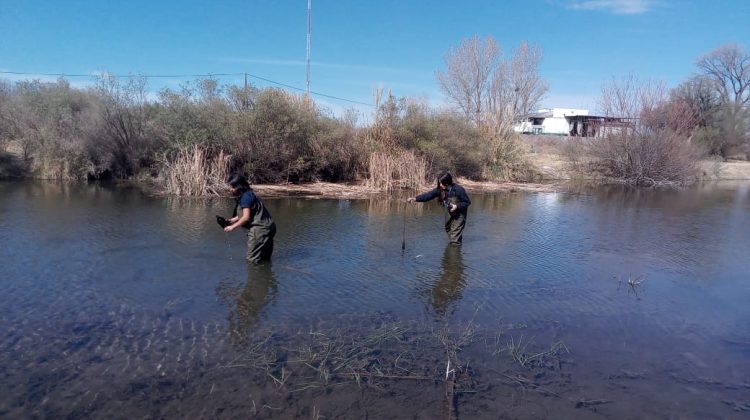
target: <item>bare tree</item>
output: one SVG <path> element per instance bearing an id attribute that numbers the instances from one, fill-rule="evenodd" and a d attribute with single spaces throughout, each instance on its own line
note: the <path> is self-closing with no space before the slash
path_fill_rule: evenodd
<path id="1" fill-rule="evenodd" d="M 750 156 L 750 95 L 750 55 L 737 45 L 726 45 L 716 49 L 698 59 L 696 64 L 704 77 L 712 82 L 712 86 L 719 99 L 719 104 L 713 110 L 711 116 L 713 129 L 718 130 L 711 149 L 725 157 L 743 155 Z"/>
<path id="2" fill-rule="evenodd" d="M 491 83 L 493 75 L 500 62 L 501 50 L 493 37 L 489 36 L 483 41 L 477 36 L 469 39 L 464 39 L 458 47 L 451 48 L 444 57 L 446 72 L 436 71 L 436 77 L 441 88 L 451 102 L 459 108 L 469 120 L 475 122 L 478 126 L 482 124 L 484 114 L 487 110 Z"/>
<path id="3" fill-rule="evenodd" d="M 543 53 L 539 47 L 522 42 L 509 59 L 503 59 L 500 47 L 490 35 L 483 41 L 477 37 L 463 40 L 459 46 L 451 49 L 445 56 L 446 72 L 436 71 L 437 80 L 442 90 L 453 104 L 471 121 L 495 134 L 508 132 L 516 116 L 527 114 L 538 106 L 548 89 L 548 85 L 538 73 Z"/>
<path id="4" fill-rule="evenodd" d="M 698 59 L 697 65 L 704 74 L 715 81 L 715 85 L 724 103 L 732 103 L 737 107 L 750 105 L 750 55 L 742 49 L 736 45 L 728 45 L 718 48 Z"/>
<path id="5" fill-rule="evenodd" d="M 9 81 L 4 80 L 0 80 L 0 151 L 3 150 L 7 141 L 16 137 L 18 129 L 16 120 L 13 116 L 13 106 L 12 102 L 13 98 L 12 94 L 13 88 Z"/>
<path id="6" fill-rule="evenodd" d="M 539 73 L 539 67 L 542 57 L 542 52 L 539 47 L 522 42 L 518 49 L 514 51 L 510 61 L 503 61 L 496 72 L 492 81 L 491 109 L 493 113 L 509 113 L 511 118 L 521 115 L 525 115 L 537 108 L 541 100 L 548 90 L 548 85 L 541 77 Z"/>
<path id="7" fill-rule="evenodd" d="M 632 74 L 620 80 L 614 79 L 609 83 L 602 86 L 602 93 L 599 102 L 600 111 L 606 116 L 635 119 L 641 118 L 645 114 L 663 104 L 667 98 L 667 92 L 663 82 L 650 80 L 642 81 Z"/>
<path id="8" fill-rule="evenodd" d="M 692 77 L 679 85 L 670 92 L 670 100 L 674 102 L 679 102 L 687 105 L 691 108 L 698 120 L 697 123 L 700 127 L 704 127 L 710 124 L 713 115 L 721 104 L 721 99 L 718 93 L 716 82 L 712 79 L 702 75 Z"/>
<path id="9" fill-rule="evenodd" d="M 110 142 L 113 161 L 113 167 L 119 177 L 131 177 L 137 169 L 136 164 L 140 150 L 145 139 L 146 111 L 146 77 L 129 77 L 123 85 L 115 75 L 105 74 L 97 80 L 96 91 L 101 99 L 101 115 L 106 136 Z"/>
<path id="10" fill-rule="evenodd" d="M 697 163 L 700 156 L 699 150 L 688 140 L 695 125 L 691 110 L 679 103 L 671 103 L 667 100 L 668 96 L 662 82 L 642 81 L 631 75 L 623 80 L 614 80 L 602 88 L 602 96 L 600 100 L 601 111 L 607 116 L 631 118 L 627 123 L 612 128 L 606 132 L 603 138 L 589 139 L 585 145 L 585 152 L 592 158 L 590 168 L 593 172 L 621 182 L 644 186 L 665 185 L 684 183 L 693 180 L 696 174 Z"/>

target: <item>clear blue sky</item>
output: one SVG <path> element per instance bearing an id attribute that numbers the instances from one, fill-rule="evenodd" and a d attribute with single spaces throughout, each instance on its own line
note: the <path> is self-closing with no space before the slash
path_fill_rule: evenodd
<path id="1" fill-rule="evenodd" d="M 750 0 L 590 0 L 458 1 L 397 0 L 363 1 L 313 0 L 312 61 L 312 90 L 364 102 L 371 102 L 371 87 L 381 83 L 398 96 L 419 96 L 436 105 L 444 103 L 433 73 L 443 65 L 443 53 L 466 37 L 492 35 L 507 53 L 523 40 L 539 45 L 544 53 L 541 75 L 551 86 L 543 106 L 594 108 L 603 81 L 633 73 L 642 78 L 662 79 L 671 87 L 693 74 L 695 58 L 721 45 L 735 43 L 750 49 Z M 185 0 L 177 1 L 103 0 L 65 1 L 0 0 L 0 71 L 73 74 L 106 71 L 114 73 L 178 74 L 247 72 L 298 87 L 305 86 L 306 0 L 210 1 Z M 177 87 L 184 79 L 150 79 L 150 88 L 154 93 L 165 86 Z M 318 98 L 337 111 L 348 105 L 344 102 Z M 78 86 L 88 83 L 86 78 L 71 78 Z M 220 81 L 241 83 L 241 78 L 225 77 Z M 250 79 L 257 86 L 269 86 L 267 82 Z M 0 76 L 17 81 L 21 76 Z"/>

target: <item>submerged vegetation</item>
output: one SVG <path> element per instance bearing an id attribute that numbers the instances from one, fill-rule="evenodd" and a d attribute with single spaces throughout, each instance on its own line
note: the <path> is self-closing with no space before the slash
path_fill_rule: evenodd
<path id="1" fill-rule="evenodd" d="M 456 418 L 461 400 L 478 393 L 483 394 L 499 384 L 524 392 L 533 392 L 559 399 L 568 385 L 561 367 L 569 361 L 569 350 L 561 340 L 544 347 L 535 344 L 533 339 L 515 339 L 512 334 L 515 327 L 501 324 L 494 332 L 471 321 L 453 326 L 436 327 L 417 322 L 386 320 L 372 327 L 353 326 L 285 333 L 277 331 L 249 335 L 237 330 L 232 331 L 233 340 L 245 351 L 224 365 L 223 369 L 245 369 L 259 381 L 271 384 L 279 399 L 306 393 L 314 395 L 326 394 L 346 386 L 381 392 L 395 392 L 405 386 L 428 392 L 437 388 L 442 389 L 444 405 L 442 411 L 447 419 Z M 490 360 L 488 365 L 478 363 L 476 358 Z M 262 403 L 254 404 L 258 409 Z"/>

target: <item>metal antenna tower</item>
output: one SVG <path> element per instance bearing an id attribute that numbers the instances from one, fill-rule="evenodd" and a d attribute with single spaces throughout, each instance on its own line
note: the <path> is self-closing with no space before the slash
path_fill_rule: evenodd
<path id="1" fill-rule="evenodd" d="M 310 62 L 311 40 L 311 8 L 312 0 L 308 0 L 307 25 L 307 33 L 306 56 L 306 94 L 309 98 L 310 84 Z"/>

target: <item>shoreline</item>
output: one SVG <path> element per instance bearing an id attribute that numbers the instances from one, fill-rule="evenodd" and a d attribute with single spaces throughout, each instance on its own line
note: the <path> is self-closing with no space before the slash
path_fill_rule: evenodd
<path id="1" fill-rule="evenodd" d="M 361 181 L 344 183 L 316 182 L 293 184 L 251 184 L 252 189 L 261 197 L 274 199 L 281 198 L 326 199 L 349 200 L 363 200 L 382 197 L 397 198 L 412 196 L 425 192 L 435 186 L 431 184 L 422 186 L 418 189 L 398 189 L 387 191 L 368 187 Z M 582 187 L 592 188 L 597 186 L 624 185 L 616 182 L 607 182 L 603 179 L 574 177 L 568 178 L 554 178 L 544 182 L 526 183 L 515 182 L 475 181 L 459 177 L 455 182 L 465 188 L 467 192 L 474 194 L 513 193 L 569 193 L 578 191 Z M 181 196 L 165 193 L 152 181 L 136 180 L 110 180 L 92 182 L 141 189 L 146 195 L 181 198 L 199 198 L 226 197 L 228 194 L 192 196 Z M 744 171 L 721 172 L 723 176 L 716 176 L 715 166 L 711 164 L 713 170 L 703 170 L 703 176 L 693 185 L 727 182 L 750 182 L 750 177 L 745 177 Z M 87 184 L 93 181 L 50 180 L 29 178 L 1 178 L 1 183 L 25 182 L 43 182 L 59 184 Z M 750 162 L 738 164 L 744 169 L 750 169 Z"/>
<path id="2" fill-rule="evenodd" d="M 567 159 L 563 156 L 546 150 L 546 152 L 529 154 L 532 165 L 545 177 L 543 182 L 520 182 L 474 181 L 459 176 L 456 181 L 470 193 L 513 193 L 517 192 L 536 193 L 560 193 L 576 191 L 581 185 L 593 186 L 600 185 L 617 185 L 616 180 L 608 180 L 600 178 L 589 178 L 572 170 Z M 364 180 L 352 182 L 313 182 L 294 184 L 252 184 L 252 188 L 263 198 L 283 198 L 288 197 L 312 199 L 327 199 L 360 200 L 381 197 L 401 197 L 412 196 L 433 188 L 435 184 L 429 183 L 417 189 L 396 189 L 389 191 L 367 187 Z M 697 184 L 727 181 L 750 182 L 750 162 L 737 160 L 722 161 L 705 159 L 698 163 Z M 7 155 L 0 162 L 0 182 L 27 181 L 47 181 L 67 183 L 86 183 L 91 181 L 69 181 L 36 179 L 16 170 L 18 161 L 11 155 Z M 162 191 L 155 179 L 141 179 L 97 181 L 117 185 L 127 185 L 141 189 L 147 194 L 157 196 L 176 196 Z M 227 194 L 218 195 L 181 196 L 197 198 L 222 197 Z"/>
<path id="3" fill-rule="evenodd" d="M 369 188 L 362 183 L 344 183 L 312 182 L 314 183 L 290 184 L 251 184 L 252 189 L 262 197 L 267 198 L 279 198 L 288 197 L 318 199 L 366 199 L 384 195 L 391 196 L 412 195 L 426 191 L 434 186 L 426 185 L 418 190 L 402 189 L 387 191 Z M 539 183 L 498 182 L 486 181 L 473 181 L 459 177 L 456 182 L 471 193 L 529 192 L 560 192 L 564 190 L 559 182 Z"/>

